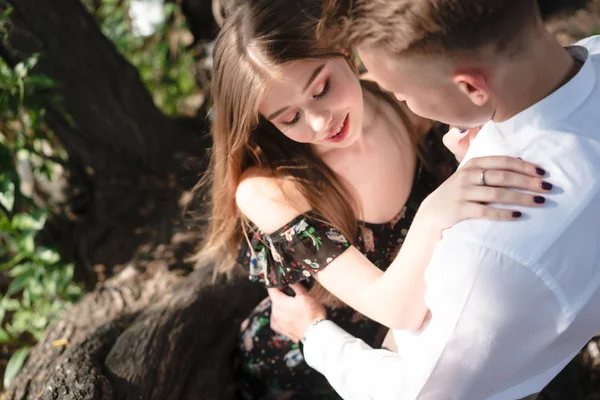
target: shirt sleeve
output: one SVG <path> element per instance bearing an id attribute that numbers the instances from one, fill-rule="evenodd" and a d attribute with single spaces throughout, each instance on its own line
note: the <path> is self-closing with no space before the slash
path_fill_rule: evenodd
<path id="1" fill-rule="evenodd" d="M 328 321 L 315 326 L 308 335 L 304 349 L 305 358 L 309 365 L 325 375 L 332 385 L 344 399 L 431 399 L 520 398 L 539 391 L 574 355 L 568 350 L 556 348 L 556 339 L 568 328 L 569 322 L 565 317 L 564 308 L 557 300 L 561 295 L 550 289 L 553 285 L 547 278 L 506 255 L 476 244 L 444 239 L 437 246 L 426 274 L 428 287 L 426 301 L 431 313 L 431 320 L 402 356 L 383 350 L 375 350 Z"/>

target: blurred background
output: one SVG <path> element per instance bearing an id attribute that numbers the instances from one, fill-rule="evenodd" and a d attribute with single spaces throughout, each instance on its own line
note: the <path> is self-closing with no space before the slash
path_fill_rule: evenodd
<path id="1" fill-rule="evenodd" d="M 210 268 L 195 271 L 189 258 L 196 251 L 202 228 L 203 194 L 193 190 L 206 165 L 210 140 L 208 88 L 212 68 L 211 51 L 228 0 L 0 0 L 0 399 L 144 399 L 231 398 L 233 388 L 228 348 L 238 320 L 260 299 L 262 292 L 242 281 L 214 288 Z M 600 32 L 600 0 L 539 0 L 549 28 L 565 45 Z M 594 339 L 545 391 L 542 399 L 600 399 L 600 348 Z"/>

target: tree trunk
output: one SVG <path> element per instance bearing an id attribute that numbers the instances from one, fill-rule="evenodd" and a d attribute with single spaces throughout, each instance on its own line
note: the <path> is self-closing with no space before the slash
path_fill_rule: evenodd
<path id="1" fill-rule="evenodd" d="M 48 234 L 42 237 L 51 244 L 70 246 L 62 251 L 75 261 L 79 275 L 92 287 L 99 271 L 108 276 L 116 268 L 121 268 L 132 261 L 155 258 L 152 251 L 161 245 L 172 253 L 169 264 L 181 264 L 183 257 L 171 244 L 177 229 L 186 229 L 180 220 L 181 198 L 195 183 L 201 170 L 202 159 L 209 144 L 207 120 L 166 118 L 155 106 L 150 95 L 140 80 L 136 69 L 124 59 L 101 32 L 93 19 L 79 0 L 0 0 L 0 11 L 10 6 L 15 10 L 11 15 L 12 26 L 8 43 L 3 44 L 0 54 L 12 65 L 38 51 L 42 55 L 36 72 L 48 75 L 59 83 L 58 93 L 63 97 L 63 104 L 47 103 L 47 124 L 63 144 L 69 155 L 69 213 L 48 224 Z M 201 161 L 191 162 L 191 155 Z"/>
<path id="2" fill-rule="evenodd" d="M 0 12 L 13 7 L 9 40 L 0 47 L 0 56 L 13 65 L 37 52 L 42 53 L 36 72 L 49 76 L 59 83 L 58 91 L 64 101 L 60 104 L 47 102 L 47 124 L 68 151 L 69 196 L 68 213 L 50 220 L 41 238 L 47 243 L 63 247 L 62 255 L 75 261 L 79 277 L 84 278 L 90 287 L 103 277 L 122 270 L 116 277 L 107 281 L 86 297 L 49 329 L 45 337 L 32 351 L 26 364 L 3 398 L 12 400 L 84 398 L 89 399 L 193 399 L 200 393 L 215 399 L 230 398 L 235 389 L 232 357 L 240 321 L 265 294 L 263 290 L 245 281 L 211 286 L 210 267 L 194 271 L 184 262 L 198 243 L 197 225 L 181 218 L 182 208 L 204 165 L 204 153 L 210 142 L 206 138 L 208 121 L 167 118 L 155 107 L 137 72 L 101 33 L 93 19 L 78 0 L 0 0 Z"/>
<path id="3" fill-rule="evenodd" d="M 211 268 L 199 269 L 184 277 L 168 271 L 164 263 L 157 266 L 150 278 L 130 266 L 103 284 L 64 315 L 60 322 L 50 328 L 44 338 L 33 350 L 24 369 L 15 380 L 5 395 L 4 400 L 38 400 L 77 399 L 102 400 L 133 399 L 156 400 L 229 399 L 235 397 L 236 383 L 233 372 L 233 352 L 237 343 L 240 322 L 265 295 L 264 290 L 244 279 L 227 284 L 211 285 Z"/>

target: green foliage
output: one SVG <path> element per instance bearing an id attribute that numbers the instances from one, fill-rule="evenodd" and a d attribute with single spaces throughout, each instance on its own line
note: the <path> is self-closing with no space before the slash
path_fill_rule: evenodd
<path id="1" fill-rule="evenodd" d="M 81 296 L 81 289 L 73 283 L 73 265 L 61 262 L 58 252 L 36 245 L 35 237 L 44 226 L 48 212 L 47 205 L 34 201 L 32 189 L 22 190 L 27 185 L 32 183 L 24 180 L 17 167 L 18 162 L 29 167 L 32 176 L 27 181 L 44 178 L 50 180 L 56 176 L 66 155 L 44 123 L 44 102 L 53 100 L 53 88 L 57 85 L 51 79 L 31 72 L 38 60 L 38 56 L 33 56 L 12 68 L 0 59 L 0 279 L 9 283 L 5 293 L 0 293 L 0 345 L 16 350 L 11 357 L 4 375 L 5 386 L 11 381 L 24 363 L 31 345 L 42 337 L 44 331 L 68 305 Z M 0 17 L 0 41 L 5 38 L 9 12 Z"/>
<path id="2" fill-rule="evenodd" d="M 148 37 L 135 34 L 129 12 L 131 5 L 131 0 L 102 0 L 102 5 L 94 12 L 102 31 L 115 45 L 118 49 L 138 71 L 141 79 L 147 87 L 154 99 L 156 105 L 166 114 L 174 116 L 194 112 L 194 99 L 198 98 L 199 92 L 194 75 L 194 53 L 186 48 L 191 40 L 191 36 L 185 26 L 184 19 L 175 3 L 164 4 L 162 7 L 166 22 L 158 25 L 154 33 Z"/>
<path id="3" fill-rule="evenodd" d="M 29 347 L 23 347 L 15 352 L 9 361 L 8 366 L 7 364 L 6 371 L 4 377 L 4 387 L 8 387 L 13 378 L 14 378 L 23 365 L 29 353 Z"/>

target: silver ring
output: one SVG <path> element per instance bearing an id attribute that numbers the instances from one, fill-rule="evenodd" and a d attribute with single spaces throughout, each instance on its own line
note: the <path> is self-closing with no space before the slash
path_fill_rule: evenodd
<path id="1" fill-rule="evenodd" d="M 482 186 L 486 186 L 485 174 L 486 170 L 484 168 L 481 173 L 479 179 L 479 185 Z"/>

